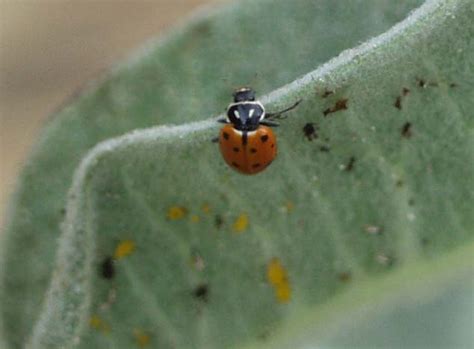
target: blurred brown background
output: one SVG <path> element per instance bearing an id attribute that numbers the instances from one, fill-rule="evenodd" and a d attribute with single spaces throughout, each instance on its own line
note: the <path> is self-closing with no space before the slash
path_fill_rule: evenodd
<path id="1" fill-rule="evenodd" d="M 225 0 L 156 0 L 152 1 L 138 0 L 121 1 L 117 0 L 32 0 L 28 1 L 16 0 L 0 0 L 0 227 L 4 220 L 6 201 L 11 194 L 20 169 L 29 152 L 43 122 L 55 108 L 84 83 L 97 76 L 100 71 L 116 61 L 124 58 L 135 48 L 140 47 L 147 39 L 156 35 L 178 22 L 201 5 L 221 3 Z"/>

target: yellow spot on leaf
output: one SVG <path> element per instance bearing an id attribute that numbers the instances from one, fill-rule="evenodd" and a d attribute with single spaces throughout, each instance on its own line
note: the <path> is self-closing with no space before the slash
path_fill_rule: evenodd
<path id="1" fill-rule="evenodd" d="M 207 204 L 203 204 L 201 208 L 203 212 L 203 213 L 208 214 L 209 214 L 211 209 L 210 210 L 210 205 L 206 203 Z"/>
<path id="2" fill-rule="evenodd" d="M 197 215 L 192 215 L 191 217 L 191 221 L 194 223 L 198 223 L 200 221 L 200 217 Z"/>
<path id="3" fill-rule="evenodd" d="M 291 292 L 290 286 L 288 282 L 284 283 L 283 283 L 275 287 L 276 296 L 277 300 L 281 303 L 286 303 L 290 300 Z"/>
<path id="4" fill-rule="evenodd" d="M 233 226 L 233 230 L 237 233 L 241 233 L 245 230 L 247 229 L 249 222 L 248 217 L 246 214 L 242 214 L 234 221 Z"/>
<path id="5" fill-rule="evenodd" d="M 184 218 L 184 217 L 187 213 L 187 209 L 185 207 L 177 206 L 173 206 L 168 209 L 167 218 L 171 220 L 178 220 Z"/>
<path id="6" fill-rule="evenodd" d="M 105 334 L 109 333 L 110 329 L 109 325 L 97 315 L 95 314 L 90 317 L 89 322 L 90 327 L 91 327 Z"/>
<path id="7" fill-rule="evenodd" d="M 135 340 L 138 346 L 142 348 L 143 348 L 149 345 L 151 340 L 151 339 L 150 335 L 143 331 L 139 329 L 135 329 L 133 335 L 134 333 Z"/>
<path id="8" fill-rule="evenodd" d="M 132 254 L 135 248 L 135 243 L 131 240 L 124 240 L 118 244 L 115 250 L 114 257 L 116 259 L 120 259 L 129 255 Z"/>
<path id="9" fill-rule="evenodd" d="M 274 287 L 276 297 L 278 302 L 285 303 L 289 301 L 291 296 L 291 291 L 290 284 L 288 278 L 286 269 L 283 267 L 278 258 L 273 258 L 270 262 L 267 267 L 267 279 L 270 284 Z"/>
<path id="10" fill-rule="evenodd" d="M 286 202 L 285 206 L 287 213 L 290 213 L 292 210 L 293 212 L 294 206 L 293 202 L 289 201 L 287 202 Z"/>

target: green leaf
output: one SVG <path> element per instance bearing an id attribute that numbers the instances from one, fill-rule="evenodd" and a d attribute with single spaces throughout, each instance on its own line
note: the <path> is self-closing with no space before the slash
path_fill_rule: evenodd
<path id="1" fill-rule="evenodd" d="M 420 298 L 444 299 L 453 285 L 472 283 L 474 167 L 472 162 L 474 90 L 474 6 L 471 0 L 428 1 L 403 20 L 421 1 L 350 1 L 239 1 L 214 13 L 206 11 L 116 69 L 63 108 L 47 125 L 23 173 L 2 240 L 0 340 L 8 347 L 66 347 L 79 343 L 83 348 L 126 347 L 275 347 L 342 346 L 352 343 L 369 346 L 378 343 L 376 319 L 392 314 L 385 322 L 396 327 L 387 338 L 411 338 L 396 330 L 397 311 L 411 303 L 420 308 Z M 200 121 L 225 109 L 234 87 L 252 84 L 262 95 L 288 83 L 262 99 L 268 110 L 277 110 L 303 97 L 303 102 L 283 121 L 277 133 L 279 154 L 275 162 L 261 174 L 246 177 L 226 167 L 211 139 L 219 132 L 215 119 Z M 349 314 L 359 314 L 361 327 L 351 328 L 344 319 Z M 266 280 L 270 264 L 280 282 Z M 310 137 L 302 131 L 309 122 L 317 132 Z M 415 344 L 431 343 L 426 334 Z M 407 343 L 394 341 L 388 344 L 396 347 Z M 452 317 L 459 307 L 450 306 Z M 358 333 L 371 334 L 359 340 Z M 182 126 L 156 126 L 172 123 Z"/>

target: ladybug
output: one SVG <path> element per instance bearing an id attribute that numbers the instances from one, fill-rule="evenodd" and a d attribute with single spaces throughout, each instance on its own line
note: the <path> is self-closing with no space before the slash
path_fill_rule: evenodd
<path id="1" fill-rule="evenodd" d="M 225 118 L 218 119 L 218 122 L 225 124 L 220 131 L 218 139 L 221 153 L 224 159 L 229 166 L 238 172 L 249 175 L 259 173 L 272 163 L 276 156 L 277 152 L 277 145 L 275 135 L 270 127 L 275 127 L 280 125 L 274 119 L 281 119 L 283 114 L 295 108 L 302 101 L 300 100 L 290 107 L 275 113 L 266 113 L 264 107 L 261 102 L 255 99 L 255 92 L 250 88 L 242 88 L 235 91 L 233 95 L 234 101 L 229 104 Z"/>

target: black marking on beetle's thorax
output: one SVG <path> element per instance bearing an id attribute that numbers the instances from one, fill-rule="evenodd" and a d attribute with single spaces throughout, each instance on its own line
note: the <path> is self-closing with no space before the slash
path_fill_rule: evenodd
<path id="1" fill-rule="evenodd" d="M 247 131 L 243 131 L 242 134 L 242 144 L 245 146 L 247 144 L 248 140 L 248 133 Z"/>

